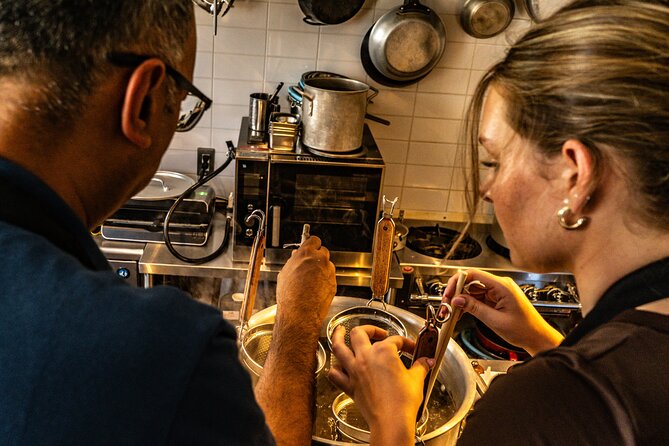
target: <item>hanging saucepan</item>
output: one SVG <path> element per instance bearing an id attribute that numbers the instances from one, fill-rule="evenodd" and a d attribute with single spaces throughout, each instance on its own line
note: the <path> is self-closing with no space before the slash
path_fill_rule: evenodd
<path id="1" fill-rule="evenodd" d="M 404 4 L 384 14 L 370 29 L 364 37 L 361 47 L 361 60 L 367 74 L 374 80 L 380 84 L 393 87 L 401 87 L 416 83 L 430 72 L 442 56 L 445 47 L 446 33 L 442 20 L 436 13 L 416 0 L 404 0 Z"/>
<path id="2" fill-rule="evenodd" d="M 299 0 L 299 6 L 305 16 L 303 19 L 304 22 L 311 25 L 332 25 L 342 23 L 354 17 L 364 4 L 364 0 Z"/>
<path id="3" fill-rule="evenodd" d="M 464 0 L 460 10 L 460 20 L 462 28 L 470 35 L 477 38 L 489 38 L 499 34 L 507 28 L 511 22 L 515 12 L 514 0 Z"/>
<path id="4" fill-rule="evenodd" d="M 559 10 L 573 1 L 574 0 L 525 0 L 524 3 L 529 16 L 535 22 L 540 22 L 545 20 Z"/>

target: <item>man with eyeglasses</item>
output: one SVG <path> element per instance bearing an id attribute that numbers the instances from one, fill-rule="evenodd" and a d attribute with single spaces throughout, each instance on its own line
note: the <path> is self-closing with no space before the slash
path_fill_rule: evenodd
<path id="1" fill-rule="evenodd" d="M 149 183 L 175 131 L 187 131 L 195 126 L 212 102 L 191 83 L 195 53 L 194 11 L 191 0 L 0 0 L 0 245 L 4 258 L 0 279 L 0 443 L 12 445 L 154 445 L 158 444 L 233 445 L 310 444 L 316 347 L 321 324 L 336 290 L 333 265 L 317 237 L 312 237 L 294 252 L 279 276 L 277 287 L 278 306 L 273 344 L 254 397 L 249 376 L 238 362 L 235 331 L 213 308 L 200 304 L 175 288 L 135 289 L 115 276 L 88 232 Z M 196 96 L 195 105 L 180 117 L 180 104 L 187 95 Z"/>

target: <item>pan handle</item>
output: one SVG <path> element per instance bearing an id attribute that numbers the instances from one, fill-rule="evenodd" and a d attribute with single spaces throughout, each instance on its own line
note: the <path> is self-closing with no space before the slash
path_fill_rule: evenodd
<path id="1" fill-rule="evenodd" d="M 314 19 L 310 17 L 303 17 L 303 22 L 305 22 L 307 24 L 315 26 L 322 26 L 327 24 L 320 22 L 319 22 Z"/>
<path id="2" fill-rule="evenodd" d="M 428 14 L 432 11 L 426 5 L 421 4 L 419 0 L 404 0 L 404 4 L 398 8 L 400 14 L 412 12 L 416 12 L 426 14 Z"/>
<path id="3" fill-rule="evenodd" d="M 368 120 L 374 121 L 383 125 L 388 126 L 391 124 L 390 121 L 384 119 L 374 115 L 367 113 L 365 115 L 365 119 L 370 119 Z"/>

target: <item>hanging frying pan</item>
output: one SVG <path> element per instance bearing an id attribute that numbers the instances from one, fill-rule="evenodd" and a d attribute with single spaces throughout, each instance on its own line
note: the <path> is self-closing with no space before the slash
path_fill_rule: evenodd
<path id="1" fill-rule="evenodd" d="M 342 23 L 354 17 L 362 7 L 365 0 L 299 0 L 299 6 L 305 16 L 303 19 L 304 22 L 311 25 L 332 25 Z"/>
<path id="2" fill-rule="evenodd" d="M 388 12 L 378 19 L 364 37 L 361 47 L 361 60 L 367 74 L 375 81 L 385 86 L 401 87 L 415 83 L 426 76 L 438 62 L 444 52 L 446 37 L 445 27 L 440 17 L 433 11 L 416 0 L 404 0 L 404 4 Z"/>
<path id="3" fill-rule="evenodd" d="M 489 38 L 497 35 L 506 29 L 511 22 L 515 12 L 515 5 L 513 0 L 464 0 L 460 10 L 460 20 L 463 30 L 473 37 L 480 38 Z"/>

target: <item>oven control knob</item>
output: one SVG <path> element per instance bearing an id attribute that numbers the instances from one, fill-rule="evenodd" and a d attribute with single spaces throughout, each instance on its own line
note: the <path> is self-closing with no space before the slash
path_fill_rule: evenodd
<path id="1" fill-rule="evenodd" d="M 247 210 L 250 212 L 251 212 L 255 209 L 254 208 L 253 204 L 248 204 L 247 206 Z"/>
<path id="2" fill-rule="evenodd" d="M 247 230 L 246 228 L 245 235 L 248 237 L 253 237 L 254 233 L 253 229 L 249 228 Z"/>
<path id="3" fill-rule="evenodd" d="M 117 275 L 123 279 L 128 279 L 130 276 L 130 272 L 127 268 L 123 267 L 116 269 L 116 271 Z"/>

